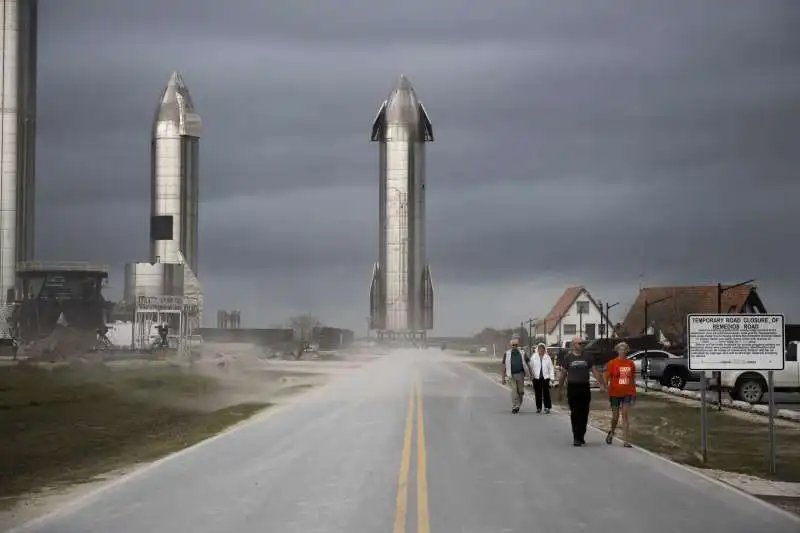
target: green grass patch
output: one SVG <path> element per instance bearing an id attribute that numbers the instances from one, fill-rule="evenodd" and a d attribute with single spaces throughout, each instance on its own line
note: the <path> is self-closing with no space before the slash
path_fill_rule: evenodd
<path id="1" fill-rule="evenodd" d="M 87 481 L 104 472 L 138 462 L 152 460 L 200 441 L 270 405 L 263 403 L 242 404 L 211 412 L 169 406 L 170 400 L 181 399 L 184 405 L 193 398 L 202 399 L 214 393 L 219 388 L 215 379 L 190 373 L 178 367 L 115 369 L 100 365 L 57 366 L 47 369 L 31 365 L 0 368 L 0 470 L 0 500 L 9 503 L 16 496 L 47 486 Z"/>

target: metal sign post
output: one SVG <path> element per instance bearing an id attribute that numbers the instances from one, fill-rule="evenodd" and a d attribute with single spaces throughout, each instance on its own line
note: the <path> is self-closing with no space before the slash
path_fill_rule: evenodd
<path id="1" fill-rule="evenodd" d="M 715 371 L 719 377 L 718 386 L 722 387 L 723 373 L 727 371 L 748 371 L 767 375 L 769 391 L 769 429 L 770 471 L 774 474 L 776 466 L 774 420 L 775 404 L 773 394 L 774 370 L 783 370 L 785 362 L 784 316 L 779 314 L 689 314 L 687 318 L 687 335 L 688 363 L 690 371 L 701 371 L 701 410 L 700 414 L 701 436 L 701 453 L 703 462 L 707 462 L 708 438 L 708 411 L 706 401 L 707 371 Z"/>
<path id="2" fill-rule="evenodd" d="M 768 374 L 769 413 L 769 425 L 768 423 L 769 441 L 770 471 L 771 474 L 775 474 L 777 469 L 777 464 L 775 434 L 775 426 L 774 421 L 776 408 L 774 394 L 774 371 L 769 369 Z"/>
<path id="3" fill-rule="evenodd" d="M 700 379 L 700 392 L 701 396 L 700 417 L 700 438 L 701 460 L 703 464 L 707 464 L 708 454 L 708 424 L 707 395 L 707 381 L 705 372 L 702 372 Z"/>

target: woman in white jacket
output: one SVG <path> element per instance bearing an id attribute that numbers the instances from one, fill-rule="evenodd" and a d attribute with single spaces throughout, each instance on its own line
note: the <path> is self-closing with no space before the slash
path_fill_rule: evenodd
<path id="1" fill-rule="evenodd" d="M 555 372 L 553 362 L 543 343 L 537 344 L 537 353 L 532 356 L 530 363 L 532 374 L 532 380 L 535 396 L 536 412 L 541 413 L 543 404 L 545 414 L 549 414 L 552 406 L 551 401 L 550 388 L 551 384 L 555 379 Z"/>

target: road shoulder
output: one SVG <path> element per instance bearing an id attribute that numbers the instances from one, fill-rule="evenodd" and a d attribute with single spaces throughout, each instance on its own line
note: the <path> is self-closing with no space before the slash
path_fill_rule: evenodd
<path id="1" fill-rule="evenodd" d="M 698 451 L 699 435 L 699 403 L 658 393 L 640 393 L 632 418 L 632 438 L 633 444 L 664 460 L 676 463 L 697 473 L 784 509 L 797 514 L 800 500 L 800 429 L 793 423 L 780 424 L 778 430 L 779 474 L 769 479 L 767 456 L 767 434 L 763 424 L 755 422 L 744 413 L 710 412 L 709 464 L 703 465 Z M 605 394 L 594 391 L 590 423 L 598 432 L 605 433 L 610 424 L 610 412 Z M 501 383 L 496 362 L 483 360 L 461 360 L 496 383 Z M 555 410 L 563 414 L 569 413 L 562 402 Z"/>

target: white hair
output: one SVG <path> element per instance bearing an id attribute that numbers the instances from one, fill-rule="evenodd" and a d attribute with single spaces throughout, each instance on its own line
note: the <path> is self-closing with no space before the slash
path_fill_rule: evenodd
<path id="1" fill-rule="evenodd" d="M 629 352 L 630 351 L 630 347 L 627 343 L 623 341 L 615 345 L 614 350 L 619 353 L 621 351 Z"/>

